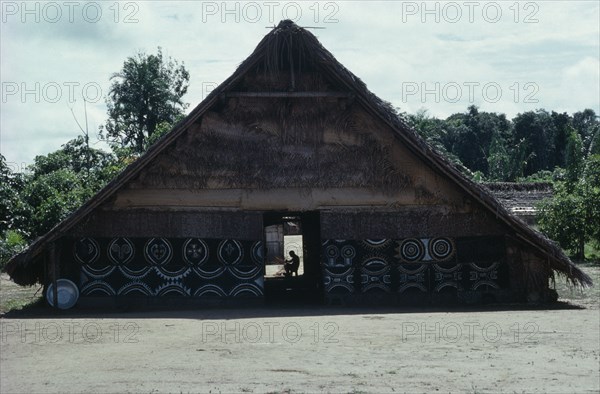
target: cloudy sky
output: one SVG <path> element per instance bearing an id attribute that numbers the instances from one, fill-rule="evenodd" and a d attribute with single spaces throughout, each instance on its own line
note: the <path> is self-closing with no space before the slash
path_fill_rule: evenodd
<path id="1" fill-rule="evenodd" d="M 311 30 L 339 61 L 365 82 L 371 91 L 408 113 L 424 108 L 433 116 L 445 117 L 475 104 L 483 110 L 505 113 L 510 117 L 522 112 L 540 108 L 571 113 L 588 108 L 600 113 L 600 18 L 598 1 L 433 1 L 339 1 L 255 2 L 169 1 L 43 2 L 1 1 L 1 79 L 2 85 L 0 150 L 13 170 L 22 170 L 37 155 L 50 153 L 81 133 L 72 114 L 84 125 L 84 97 L 87 101 L 88 127 L 94 141 L 98 128 L 107 119 L 104 97 L 108 92 L 110 75 L 120 69 L 125 59 L 139 51 L 154 52 L 160 45 L 166 54 L 184 63 L 191 75 L 189 92 L 184 98 L 192 108 L 202 100 L 211 88 L 229 76 L 252 51 L 268 30 L 282 19 L 292 19 L 301 26 L 317 28 Z"/>

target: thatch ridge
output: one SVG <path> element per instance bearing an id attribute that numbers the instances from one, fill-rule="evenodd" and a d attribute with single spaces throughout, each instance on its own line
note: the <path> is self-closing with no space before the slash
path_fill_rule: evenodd
<path id="1" fill-rule="evenodd" d="M 34 260 L 44 249 L 45 245 L 58 239 L 67 231 L 132 179 L 161 152 L 175 141 L 186 129 L 197 121 L 205 112 L 216 104 L 222 95 L 236 85 L 247 71 L 254 67 L 260 67 L 266 74 L 289 66 L 292 73 L 303 67 L 317 67 L 331 79 L 338 82 L 348 92 L 356 95 L 356 99 L 371 113 L 382 120 L 394 130 L 397 138 L 434 170 L 447 176 L 512 229 L 521 242 L 527 243 L 547 257 L 548 265 L 553 269 L 563 274 L 574 284 L 585 286 L 592 286 L 592 279 L 578 268 L 555 243 L 540 233 L 532 229 L 521 220 L 511 215 L 487 189 L 465 177 L 454 165 L 428 145 L 396 112 L 390 103 L 384 101 L 368 90 L 365 84 L 335 59 L 331 53 L 323 47 L 313 34 L 290 21 L 283 21 L 263 38 L 249 57 L 241 63 L 234 73 L 209 94 L 191 113 L 156 143 L 142 156 L 128 167 L 79 209 L 64 220 L 42 237 L 35 241 L 23 252 L 13 257 L 5 269 L 18 284 L 31 284 L 42 280 L 43 270 L 30 266 Z"/>

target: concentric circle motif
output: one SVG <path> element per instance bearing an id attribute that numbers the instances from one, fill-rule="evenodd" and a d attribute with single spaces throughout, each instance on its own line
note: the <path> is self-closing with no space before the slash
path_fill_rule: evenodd
<path id="1" fill-rule="evenodd" d="M 98 281 L 93 281 L 88 283 L 81 288 L 81 295 L 88 295 L 115 296 L 115 291 L 107 282 L 96 280 Z"/>
<path id="2" fill-rule="evenodd" d="M 234 265 L 238 263 L 242 260 L 244 254 L 243 252 L 243 248 L 240 242 L 235 240 L 224 240 L 219 244 L 217 253 L 219 261 L 224 264 L 229 266 Z"/>
<path id="3" fill-rule="evenodd" d="M 127 263 L 133 259 L 135 252 L 134 246 L 131 241 L 126 238 L 115 238 L 109 243 L 108 250 L 108 256 L 111 261 L 116 265 L 123 265 Z"/>
<path id="4" fill-rule="evenodd" d="M 356 251 L 354 247 L 350 245 L 345 245 L 347 246 L 342 247 L 341 252 L 342 258 L 346 259 L 351 260 L 356 256 Z"/>
<path id="5" fill-rule="evenodd" d="M 454 253 L 455 248 L 451 240 L 447 238 L 436 238 L 429 242 L 429 254 L 436 260 L 440 261 L 444 261 L 450 258 Z"/>
<path id="6" fill-rule="evenodd" d="M 91 238 L 82 238 L 74 243 L 73 252 L 76 261 L 83 265 L 88 264 L 93 264 L 98 258 L 100 254 L 100 248 L 98 242 Z"/>
<path id="7" fill-rule="evenodd" d="M 327 265 L 332 266 L 336 264 L 336 261 L 339 256 L 340 252 L 339 248 L 334 245 L 330 245 L 325 248 L 325 254 L 327 261 Z"/>
<path id="8" fill-rule="evenodd" d="M 167 239 L 161 238 L 152 238 L 147 241 L 144 249 L 146 260 L 153 265 L 159 266 L 168 264 L 171 259 L 173 254 L 173 250 L 171 245 Z"/>
<path id="9" fill-rule="evenodd" d="M 186 263 L 192 266 L 199 266 L 205 263 L 209 256 L 209 249 L 207 244 L 203 240 L 195 238 L 190 238 L 183 243 L 182 252 L 183 258 Z"/>
<path id="10" fill-rule="evenodd" d="M 410 262 L 418 261 L 422 259 L 424 255 L 425 251 L 424 247 L 421 241 L 417 239 L 407 239 L 401 242 L 400 249 L 400 253 L 403 260 Z"/>
<path id="11" fill-rule="evenodd" d="M 196 297 L 205 297 L 203 296 L 211 297 L 209 296 L 225 297 L 227 296 L 226 292 L 218 286 L 216 285 L 211 284 L 207 284 L 199 288 L 194 292 L 193 296 Z"/>
<path id="12" fill-rule="evenodd" d="M 146 284 L 142 282 L 130 282 L 120 288 L 117 292 L 118 295 L 132 295 L 149 296 L 153 294 L 152 289 Z"/>

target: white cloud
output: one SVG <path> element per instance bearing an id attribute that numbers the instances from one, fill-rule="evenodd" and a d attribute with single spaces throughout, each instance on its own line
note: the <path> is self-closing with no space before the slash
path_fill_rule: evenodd
<path id="1" fill-rule="evenodd" d="M 224 9 L 221 2 L 184 2 L 148 1 L 136 2 L 102 3 L 102 15 L 98 21 L 90 22 L 93 9 L 85 16 L 81 11 L 89 2 L 79 3 L 71 23 L 65 9 L 57 24 L 45 21 L 53 14 L 42 15 L 41 10 L 47 3 L 40 3 L 40 19 L 37 23 L 31 15 L 5 8 L 7 4 L 21 6 L 22 2 L 3 2 L 1 32 L 1 77 L 3 90 L 0 127 L 0 150 L 9 162 L 31 162 L 34 156 L 55 150 L 79 132 L 69 109 L 72 104 L 79 118 L 83 117 L 81 89 L 87 82 L 99 86 L 104 94 L 108 91 L 110 75 L 119 70 L 125 59 L 138 51 L 155 52 L 160 45 L 167 55 L 184 62 L 191 74 L 190 89 L 185 99 L 193 108 L 205 96 L 207 88 L 224 81 L 252 51 L 271 27 L 285 17 L 297 17 L 300 26 L 325 28 L 311 30 L 337 59 L 366 83 L 375 94 L 412 113 L 423 107 L 436 117 L 464 111 L 469 104 L 476 104 L 486 111 L 505 112 L 508 116 L 538 108 L 572 112 L 591 107 L 599 113 L 598 53 L 600 46 L 599 5 L 595 2 L 478 2 L 469 21 L 469 9 L 461 2 L 426 2 L 427 11 L 421 7 L 424 2 L 276 2 L 228 2 Z M 54 82 L 62 86 L 71 82 L 78 83 L 75 103 L 68 103 L 66 90 L 58 103 L 35 102 L 32 95 L 7 95 L 7 90 L 16 84 L 33 90 L 38 82 L 41 90 Z M 94 131 L 105 121 L 106 109 L 102 100 L 88 106 L 89 129 Z M 485 96 L 483 86 L 492 82 L 503 90 L 497 103 Z M 406 96 L 407 84 L 417 84 L 420 92 Z M 455 103 L 449 101 L 456 96 L 455 84 L 462 87 L 461 98 Z M 476 83 L 473 100 L 469 100 L 469 82 Z M 494 4 L 500 5 L 501 17 L 494 21 Z M 438 92 L 438 100 L 432 92 L 423 97 L 421 87 Z M 525 102 L 524 98 L 533 90 L 535 102 Z M 527 16 L 535 23 L 524 23 Z M 457 21 L 456 4 L 461 14 Z"/>

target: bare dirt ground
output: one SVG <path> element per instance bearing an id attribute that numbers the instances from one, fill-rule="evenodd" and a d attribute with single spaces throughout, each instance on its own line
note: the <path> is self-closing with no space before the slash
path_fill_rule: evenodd
<path id="1" fill-rule="evenodd" d="M 59 314 L 41 305 L 5 315 L 1 320 L 0 393 L 79 392 L 183 393 L 194 392 L 451 392 L 485 393 L 507 392 L 596 393 L 600 391 L 600 316 L 598 285 L 592 289 L 577 293 L 557 285 L 562 301 L 550 309 L 531 306 L 502 306 L 483 309 L 362 309 L 314 307 L 188 310 L 114 313 L 78 310 Z M 585 270 L 592 275 L 596 284 L 600 282 L 600 267 L 586 265 Z M 3 280 L 0 292 L 4 297 L 14 289 Z"/>

